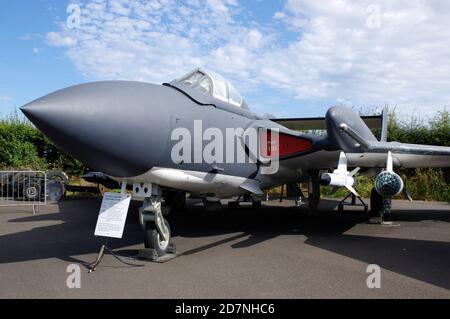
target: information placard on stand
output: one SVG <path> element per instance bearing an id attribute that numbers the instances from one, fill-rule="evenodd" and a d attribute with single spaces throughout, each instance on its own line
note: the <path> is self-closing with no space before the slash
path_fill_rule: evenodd
<path id="1" fill-rule="evenodd" d="M 103 199 L 95 230 L 95 236 L 109 237 L 114 238 L 122 238 L 124 228 L 131 199 L 130 195 L 126 195 L 119 193 L 105 193 Z"/>

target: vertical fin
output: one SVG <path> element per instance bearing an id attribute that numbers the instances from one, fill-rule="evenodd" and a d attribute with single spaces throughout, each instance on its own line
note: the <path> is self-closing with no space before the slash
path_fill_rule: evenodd
<path id="1" fill-rule="evenodd" d="M 382 113 L 382 118 L 381 133 L 380 142 L 387 142 L 388 133 L 389 115 L 389 111 L 387 107 L 385 107 Z"/>
<path id="2" fill-rule="evenodd" d="M 340 154 L 337 171 L 339 173 L 337 174 L 341 174 L 345 175 L 348 173 L 347 168 L 347 158 L 344 152 L 341 152 Z"/>

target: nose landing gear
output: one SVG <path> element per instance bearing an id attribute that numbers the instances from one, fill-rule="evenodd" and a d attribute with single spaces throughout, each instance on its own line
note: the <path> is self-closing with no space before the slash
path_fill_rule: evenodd
<path id="1" fill-rule="evenodd" d="M 146 189 L 151 189 L 151 196 L 145 197 L 143 205 L 139 210 L 139 219 L 144 231 L 144 243 L 146 250 L 145 256 L 152 256 L 149 258 L 145 258 L 155 261 L 159 258 L 166 256 L 168 254 L 173 254 L 175 251 L 175 246 L 170 243 L 171 235 L 171 231 L 169 223 L 164 217 L 166 215 L 170 212 L 170 206 L 162 206 L 161 195 L 161 189 L 156 185 L 146 185 Z"/>

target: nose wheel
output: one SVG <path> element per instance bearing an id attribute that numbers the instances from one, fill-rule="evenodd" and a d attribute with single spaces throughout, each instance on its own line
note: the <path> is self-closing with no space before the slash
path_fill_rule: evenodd
<path id="1" fill-rule="evenodd" d="M 159 257 L 163 257 L 167 254 L 173 252 L 173 246 L 170 242 L 171 236 L 171 231 L 169 223 L 164 217 L 164 214 L 168 214 L 170 211 L 170 207 L 166 206 L 162 206 L 161 193 L 159 187 L 151 185 L 152 193 L 151 197 L 146 197 L 142 206 L 139 211 L 139 219 L 144 231 L 144 245 L 146 249 L 150 250 Z"/>
<path id="2" fill-rule="evenodd" d="M 169 249 L 170 240 L 170 235 L 171 235 L 169 223 L 164 218 L 164 222 L 168 232 L 168 237 L 169 239 L 165 239 L 159 232 L 157 228 L 155 223 L 147 222 L 145 226 L 144 237 L 144 244 L 145 248 L 155 250 L 158 256 L 161 257 L 167 254 Z"/>

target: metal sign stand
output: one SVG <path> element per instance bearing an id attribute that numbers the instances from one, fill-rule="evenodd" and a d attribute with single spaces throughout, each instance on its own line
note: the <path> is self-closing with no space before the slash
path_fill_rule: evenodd
<path id="1" fill-rule="evenodd" d="M 121 258 L 108 247 L 108 237 L 104 237 L 105 241 L 103 245 L 102 245 L 95 261 L 89 265 L 90 267 L 88 273 L 91 273 L 95 271 L 98 266 L 101 262 L 105 254 L 105 251 L 112 255 L 112 256 L 120 262 L 126 265 L 138 267 L 141 267 L 145 265 L 139 264 L 132 264 L 125 261 Z M 126 195 L 126 188 L 127 184 L 124 182 L 122 182 L 121 193 L 122 195 Z"/>
<path id="2" fill-rule="evenodd" d="M 107 245 L 107 239 L 105 242 L 101 247 L 97 257 L 95 261 L 95 262 L 90 265 L 90 268 L 88 272 L 91 273 L 95 271 L 97 267 L 100 263 L 104 256 L 104 252 L 106 248 L 109 252 L 110 251 L 108 247 L 107 249 L 106 243 Z"/>
<path id="3" fill-rule="evenodd" d="M 108 249 L 107 242 L 108 244 L 108 240 L 106 237 L 105 242 L 106 243 L 102 245 L 99 252 L 97 257 L 94 263 L 90 264 L 90 268 L 88 272 L 89 273 L 90 273 L 94 272 L 102 260 L 104 256 L 106 251 L 109 253 L 116 259 L 120 262 L 126 265 L 136 267 L 142 267 L 146 265 L 140 264 L 135 264 L 129 263 L 125 261 L 122 259 L 109 248 Z"/>

